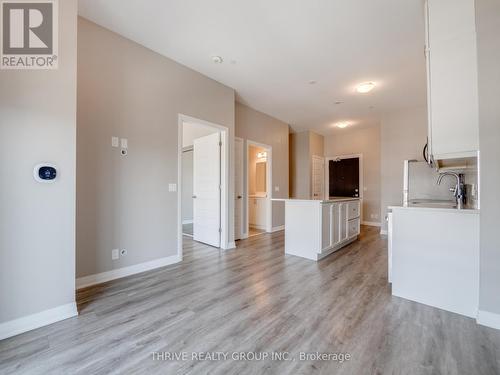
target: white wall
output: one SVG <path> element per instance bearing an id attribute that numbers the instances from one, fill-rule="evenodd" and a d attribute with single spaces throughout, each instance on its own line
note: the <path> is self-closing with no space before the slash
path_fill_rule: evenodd
<path id="1" fill-rule="evenodd" d="M 420 108 L 407 109 L 385 115 L 382 119 L 381 124 L 381 216 L 382 230 L 387 230 L 387 225 L 385 219 L 387 211 L 387 207 L 391 205 L 401 205 L 403 200 L 403 177 L 404 171 L 403 162 L 407 159 L 412 159 L 423 160 L 422 151 L 427 139 L 427 110 L 425 106 Z"/>
<path id="2" fill-rule="evenodd" d="M 217 132 L 220 131 L 212 127 L 208 126 L 202 124 L 190 123 L 185 122 L 183 125 L 183 147 L 188 147 L 193 146 L 194 140 Z"/>
<path id="3" fill-rule="evenodd" d="M 479 98 L 479 117 L 481 189 L 481 216 L 480 237 L 481 251 L 480 310 L 496 314 L 496 328 L 500 328 L 500 249 L 498 232 L 500 223 L 500 154 L 499 150 L 500 140 L 500 107 L 499 103 L 500 93 L 500 0 L 476 0 L 476 13 L 478 60 Z"/>
<path id="4" fill-rule="evenodd" d="M 78 105 L 77 228 L 77 278 L 177 255 L 177 200 L 179 192 L 168 192 L 168 184 L 178 182 L 178 115 L 182 114 L 225 126 L 229 129 L 229 145 L 233 144 L 234 135 L 235 103 L 234 90 L 80 17 L 78 33 Z M 228 215 L 230 232 L 229 242 L 233 242 L 234 173 L 232 160 L 230 170 Z M 110 147 L 111 135 L 129 138 L 128 157 L 121 157 L 119 151 Z M 115 247 L 128 249 L 128 255 L 115 261 L 111 260 L 111 252 Z"/>
<path id="5" fill-rule="evenodd" d="M 5 322 L 75 302 L 75 188 L 76 74 L 77 0 L 65 0 L 59 2 L 59 69 L 51 71 L 0 71 L 0 335 Z M 60 178 L 53 184 L 40 184 L 33 180 L 33 169 L 35 165 L 42 162 L 51 162 L 58 166 Z"/>

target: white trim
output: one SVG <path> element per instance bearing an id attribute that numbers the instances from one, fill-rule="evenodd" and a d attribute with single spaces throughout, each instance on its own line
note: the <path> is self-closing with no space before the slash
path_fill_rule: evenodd
<path id="1" fill-rule="evenodd" d="M 248 236 L 250 226 L 249 223 L 249 194 L 248 161 L 249 150 L 250 146 L 254 146 L 265 149 L 267 153 L 266 178 L 266 185 L 267 190 L 266 203 L 267 208 L 266 217 L 267 215 L 265 232 L 272 233 L 272 196 L 273 192 L 272 173 L 272 146 L 247 139 L 246 142 L 246 152 L 244 156 L 244 166 L 246 182 L 245 202 L 246 212 L 246 231 Z"/>
<path id="2" fill-rule="evenodd" d="M 22 333 L 29 331 L 64 320 L 78 315 L 76 302 L 72 302 L 67 304 L 63 305 L 37 313 L 13 320 L 5 322 L 0 324 L 0 340 L 15 336 Z"/>
<path id="3" fill-rule="evenodd" d="M 182 259 L 177 255 L 161 258 L 151 261 L 138 264 L 117 269 L 97 274 L 82 277 L 76 279 L 76 290 L 94 285 L 129 276 L 169 265 L 180 262 Z"/>
<path id="4" fill-rule="evenodd" d="M 382 229 L 380 231 L 380 235 L 388 235 L 388 230 Z"/>
<path id="5" fill-rule="evenodd" d="M 182 162 L 183 122 L 195 123 L 214 128 L 220 130 L 222 146 L 221 153 L 221 164 L 222 168 L 221 173 L 221 229 L 220 248 L 225 249 L 229 248 L 230 231 L 229 227 L 230 219 L 230 215 L 229 211 L 231 206 L 229 197 L 230 167 L 230 147 L 232 147 L 230 140 L 229 129 L 228 127 L 178 113 L 178 167 L 177 182 L 178 186 L 177 193 L 177 233 L 178 237 L 177 246 L 177 255 L 181 261 L 183 257 L 182 222 L 182 201 L 181 197 L 182 193 Z"/>
<path id="6" fill-rule="evenodd" d="M 364 174 L 363 154 L 352 154 L 348 155 L 329 156 L 325 157 L 325 200 L 329 200 L 329 161 L 333 160 L 342 159 L 359 158 L 359 189 L 360 211 L 360 218 L 364 217 L 363 216 L 364 178 L 363 179 Z"/>
<path id="7" fill-rule="evenodd" d="M 500 314 L 479 310 L 477 315 L 476 322 L 481 325 L 496 329 L 500 329 Z"/>
<path id="8" fill-rule="evenodd" d="M 233 240 L 233 242 L 228 243 L 227 247 L 221 248 L 224 250 L 229 250 L 234 249 L 236 248 L 236 244 Z"/>
<path id="9" fill-rule="evenodd" d="M 282 226 L 277 226 L 272 228 L 271 233 L 272 233 L 285 230 L 285 225 L 280 225 Z"/>
<path id="10" fill-rule="evenodd" d="M 362 220 L 361 224 L 364 225 L 370 226 L 381 227 L 381 223 L 379 222 L 363 221 Z"/>
<path id="11" fill-rule="evenodd" d="M 187 219 L 189 220 L 184 220 L 183 219 L 182 224 L 193 224 L 193 219 Z"/>

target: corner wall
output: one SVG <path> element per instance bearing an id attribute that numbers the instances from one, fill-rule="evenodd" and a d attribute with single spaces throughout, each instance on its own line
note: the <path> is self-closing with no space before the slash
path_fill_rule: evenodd
<path id="1" fill-rule="evenodd" d="M 500 247 L 498 233 L 500 218 L 500 200 L 499 196 L 500 176 L 500 154 L 499 150 L 500 138 L 500 109 L 499 105 L 500 87 L 500 0 L 476 0 L 476 15 L 478 60 L 479 104 L 480 167 L 481 188 L 480 239 L 480 266 L 481 264 L 480 279 L 479 323 L 488 325 L 500 329 Z"/>
<path id="2" fill-rule="evenodd" d="M 76 82 L 77 0 L 59 1 L 59 68 L 55 70 L 0 70 L 0 184 L 0 338 L 50 323 L 76 314 L 75 295 L 75 220 Z M 52 184 L 40 184 L 33 179 L 33 166 L 44 162 L 54 163 L 58 168 L 59 178 Z"/>
<path id="3" fill-rule="evenodd" d="M 236 103 L 236 117 L 235 132 L 236 136 L 245 140 L 249 140 L 272 146 L 272 198 L 289 198 L 289 138 L 289 127 L 286 123 L 244 105 L 240 103 Z M 283 202 L 273 202 L 273 209 L 272 226 L 275 228 L 284 225 L 284 206 Z M 246 190 L 247 182 L 247 177 L 244 175 L 244 190 Z M 247 158 L 245 145 L 244 160 Z M 274 190 L 278 187 L 279 191 Z"/>
<path id="4" fill-rule="evenodd" d="M 382 231 L 387 231 L 387 224 L 385 219 L 387 212 L 387 207 L 393 205 L 401 205 L 403 201 L 404 160 L 409 159 L 423 160 L 422 151 L 427 141 L 428 123 L 426 107 L 404 110 L 385 115 L 381 122 L 381 217 Z"/>
<path id="5" fill-rule="evenodd" d="M 228 211 L 230 234 L 229 242 L 234 241 L 233 223 L 234 219 L 234 176 L 233 151 L 235 104 L 234 90 L 85 19 L 78 18 L 78 113 L 77 178 L 77 277 L 89 276 L 157 260 L 166 262 L 177 256 L 177 196 L 182 192 L 168 192 L 168 183 L 178 183 L 178 115 L 182 114 L 225 126 L 229 129 L 230 155 L 229 207 Z M 111 136 L 128 138 L 128 156 L 122 157 L 119 150 L 111 147 Z M 111 257 L 111 249 L 127 249 L 127 256 L 113 261 Z"/>

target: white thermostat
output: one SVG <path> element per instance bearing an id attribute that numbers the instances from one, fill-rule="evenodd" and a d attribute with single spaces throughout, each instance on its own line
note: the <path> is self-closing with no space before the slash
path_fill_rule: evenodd
<path id="1" fill-rule="evenodd" d="M 58 175 L 57 167 L 55 165 L 48 163 L 43 163 L 35 166 L 33 172 L 34 178 L 37 182 L 44 183 L 53 183 L 57 179 Z"/>

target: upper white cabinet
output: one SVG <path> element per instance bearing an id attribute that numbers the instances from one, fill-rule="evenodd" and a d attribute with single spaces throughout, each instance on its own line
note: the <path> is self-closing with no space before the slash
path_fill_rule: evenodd
<path id="1" fill-rule="evenodd" d="M 428 0 L 426 4 L 427 44 L 426 49 L 428 80 L 429 138 L 430 150 L 435 160 L 469 156 L 474 154 L 479 148 L 478 113 L 477 61 L 474 0 Z"/>

